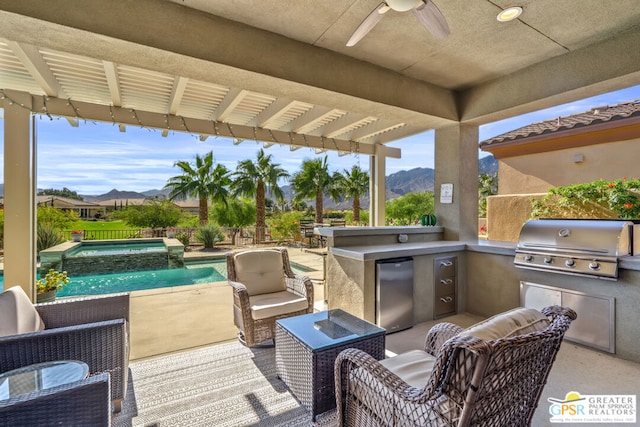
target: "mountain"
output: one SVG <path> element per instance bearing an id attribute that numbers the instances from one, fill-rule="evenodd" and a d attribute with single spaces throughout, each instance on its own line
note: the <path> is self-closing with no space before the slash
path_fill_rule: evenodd
<path id="1" fill-rule="evenodd" d="M 393 199 L 410 192 L 416 192 L 433 191 L 434 187 L 434 169 L 428 168 L 415 168 L 408 171 L 400 171 L 387 176 L 386 179 L 387 199 Z"/>
<path id="2" fill-rule="evenodd" d="M 107 193 L 100 195 L 95 196 L 89 195 L 82 195 L 83 199 L 88 202 L 98 202 L 107 200 L 118 199 L 136 199 L 145 198 L 146 196 L 142 193 L 130 191 L 122 191 L 115 189 L 113 189 Z"/>
<path id="3" fill-rule="evenodd" d="M 498 173 L 498 160 L 494 156 L 490 155 L 485 157 L 484 157 L 479 160 L 479 174 L 487 174 L 494 175 Z"/>
<path id="4" fill-rule="evenodd" d="M 141 193 L 142 194 L 146 197 L 151 198 L 165 198 L 169 195 L 170 191 L 171 190 L 165 189 L 160 190 L 156 189 L 152 189 L 154 190 L 148 190 Z"/>

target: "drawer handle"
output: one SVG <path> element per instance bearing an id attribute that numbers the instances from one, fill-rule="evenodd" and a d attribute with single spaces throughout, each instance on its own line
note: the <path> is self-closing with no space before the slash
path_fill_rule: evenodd
<path id="1" fill-rule="evenodd" d="M 451 279 L 442 279 L 441 278 L 440 283 L 444 285 L 448 285 L 453 283 L 453 280 Z"/>
<path id="2" fill-rule="evenodd" d="M 441 267 L 449 267 L 453 265 L 453 262 L 451 261 L 443 261 L 440 263 Z"/>
<path id="3" fill-rule="evenodd" d="M 453 298 L 451 297 L 444 297 L 439 299 L 441 300 L 440 301 L 444 303 L 449 303 L 453 301 Z"/>

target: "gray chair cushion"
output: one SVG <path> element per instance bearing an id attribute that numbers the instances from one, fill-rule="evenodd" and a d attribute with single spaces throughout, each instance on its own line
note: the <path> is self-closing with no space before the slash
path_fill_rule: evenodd
<path id="1" fill-rule="evenodd" d="M 45 326 L 39 314 L 30 300 L 24 291 L 20 286 L 14 286 L 0 294 L 0 336 L 6 336 L 34 332 L 43 330 Z"/>

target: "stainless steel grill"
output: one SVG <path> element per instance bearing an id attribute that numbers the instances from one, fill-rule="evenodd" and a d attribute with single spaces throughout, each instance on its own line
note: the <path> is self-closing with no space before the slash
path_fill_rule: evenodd
<path id="1" fill-rule="evenodd" d="M 514 262 L 517 267 L 545 271 L 551 271 L 565 274 L 582 275 L 615 280 L 618 276 L 618 260 L 620 256 L 633 255 L 634 245 L 634 223 L 630 221 L 616 220 L 548 219 L 550 220 L 529 220 L 521 229 Z"/>

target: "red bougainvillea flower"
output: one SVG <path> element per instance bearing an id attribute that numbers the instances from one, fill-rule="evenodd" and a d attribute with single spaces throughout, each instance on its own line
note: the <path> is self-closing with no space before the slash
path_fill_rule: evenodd
<path id="1" fill-rule="evenodd" d="M 625 203 L 624 206 L 626 209 L 629 209 L 633 208 L 633 204 L 631 203 Z"/>

